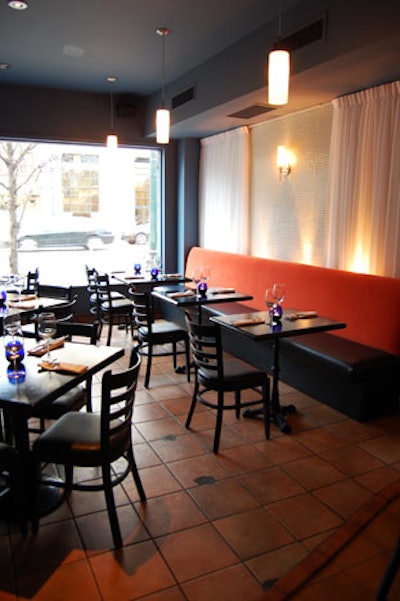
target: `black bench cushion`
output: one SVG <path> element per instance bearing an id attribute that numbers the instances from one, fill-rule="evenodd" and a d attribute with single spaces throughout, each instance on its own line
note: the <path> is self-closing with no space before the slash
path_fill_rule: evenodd
<path id="1" fill-rule="evenodd" d="M 358 378 L 367 376 L 369 372 L 377 370 L 400 370 L 400 358 L 387 352 L 327 333 L 317 333 L 298 336 L 282 340 L 282 351 L 290 355 L 295 356 L 301 361 L 308 363 L 319 364 L 325 368 L 338 370 L 351 377 Z"/>

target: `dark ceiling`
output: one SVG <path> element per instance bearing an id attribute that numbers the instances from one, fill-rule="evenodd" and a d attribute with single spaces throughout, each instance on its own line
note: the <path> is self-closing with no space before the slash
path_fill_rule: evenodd
<path id="1" fill-rule="evenodd" d="M 396 78 L 399 72 L 399 0 L 382 0 L 378 8 L 368 0 L 246 0 L 50 0 L 27 0 L 29 5 L 25 11 L 11 10 L 6 0 L 0 0 L 0 63 L 10 65 L 9 69 L 0 69 L 0 85 L 24 85 L 104 93 L 123 93 L 147 98 L 150 108 L 160 100 L 162 42 L 155 32 L 158 26 L 168 26 L 173 31 L 165 40 L 165 75 L 168 100 L 189 88 L 195 90 L 193 100 L 173 114 L 173 133 L 176 137 L 201 136 L 244 124 L 251 124 L 327 101 L 340 94 Z M 268 51 L 278 36 L 278 6 L 282 6 L 282 34 L 295 32 L 318 19 L 323 19 L 323 38 L 293 53 L 290 101 L 287 107 L 268 112 L 265 85 L 265 64 Z M 105 79 L 110 75 L 117 77 L 116 83 L 110 84 Z M 245 109 L 244 117 L 228 117 Z"/>

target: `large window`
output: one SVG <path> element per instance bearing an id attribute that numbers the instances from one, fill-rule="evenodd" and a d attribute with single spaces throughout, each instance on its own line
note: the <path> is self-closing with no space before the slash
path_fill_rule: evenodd
<path id="1" fill-rule="evenodd" d="M 147 263 L 150 258 L 160 260 L 161 248 L 161 151 L 157 149 L 139 148 L 120 148 L 113 150 L 101 147 L 65 144 L 31 143 L 0 141 L 0 251 L 1 271 L 5 274 L 17 271 L 23 273 L 38 267 L 42 283 L 62 282 L 78 285 L 86 282 L 85 264 L 103 271 L 132 271 L 134 262 Z"/>

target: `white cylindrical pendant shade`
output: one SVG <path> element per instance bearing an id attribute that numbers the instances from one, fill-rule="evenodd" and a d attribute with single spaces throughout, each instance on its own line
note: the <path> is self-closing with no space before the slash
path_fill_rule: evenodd
<path id="1" fill-rule="evenodd" d="M 156 139 L 157 143 L 162 144 L 169 144 L 170 122 L 170 111 L 166 109 L 158 109 L 156 113 Z"/>
<path id="2" fill-rule="evenodd" d="M 271 105 L 283 105 L 288 103 L 289 76 L 290 74 L 290 55 L 288 51 L 278 49 L 270 52 L 268 58 L 268 103 Z"/>
<path id="3" fill-rule="evenodd" d="M 111 149 L 116 149 L 118 146 L 118 139 L 117 135 L 111 134 L 110 133 L 107 137 L 107 147 Z"/>

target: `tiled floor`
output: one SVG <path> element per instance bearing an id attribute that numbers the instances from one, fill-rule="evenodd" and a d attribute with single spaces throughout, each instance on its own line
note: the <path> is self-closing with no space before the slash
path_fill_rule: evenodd
<path id="1" fill-rule="evenodd" d="M 58 510 L 42 519 L 38 534 L 22 538 L 17 526 L 0 521 L 0 601 L 30 600 L 59 601 L 74 599 L 116 601 L 252 601 L 294 599 L 303 601 L 375 599 L 375 592 L 399 530 L 400 416 L 363 425 L 282 384 L 282 402 L 296 404 L 298 413 L 289 417 L 294 433 L 285 436 L 272 425 L 270 441 L 264 440 L 262 422 L 225 415 L 219 455 L 211 453 L 214 417 L 210 411 L 199 407 L 194 416 L 190 432 L 184 426 L 192 389 L 183 376 L 174 373 L 170 359 L 155 359 L 150 389 L 146 391 L 140 383 L 135 406 L 135 453 L 148 501 L 141 505 L 131 476 L 116 491 L 124 548 L 114 551 L 102 493 L 74 493 Z M 130 347 L 131 342 L 124 332 L 115 330 L 112 344 Z M 396 578 L 389 599 L 400 599 L 400 577 Z M 98 397 L 100 381 L 97 377 L 95 393 Z M 127 355 L 118 365 L 126 365 Z"/>

